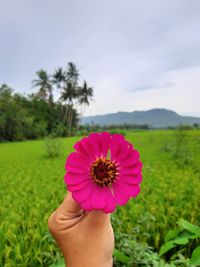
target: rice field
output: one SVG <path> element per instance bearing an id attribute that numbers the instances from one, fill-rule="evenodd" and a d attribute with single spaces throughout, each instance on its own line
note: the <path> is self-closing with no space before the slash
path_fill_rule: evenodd
<path id="1" fill-rule="evenodd" d="M 183 218 L 195 224 L 200 225 L 200 141 L 200 130 L 185 131 L 181 134 L 171 130 L 161 130 L 159 131 L 126 131 L 126 138 L 133 143 L 136 149 L 140 151 L 144 166 L 143 171 L 143 180 L 141 193 L 137 198 L 132 200 L 124 207 L 118 207 L 117 211 L 111 216 L 116 238 L 116 248 L 120 249 L 125 246 L 127 238 L 133 241 L 137 249 L 142 249 L 146 246 L 151 247 L 154 252 L 158 252 L 169 229 L 175 227 L 178 219 Z M 82 137 L 59 138 L 61 153 L 58 157 L 50 158 L 44 156 L 44 140 L 30 141 L 0 144 L 0 267 L 25 267 L 50 266 L 61 257 L 58 249 L 47 228 L 47 221 L 49 216 L 62 200 L 66 192 L 63 180 L 65 159 L 69 153 L 73 151 L 73 144 Z M 191 246 L 183 251 L 184 257 L 189 257 Z M 116 266 L 127 266 L 122 264 L 116 262 Z M 143 264 L 131 266 L 154 266 L 148 265 Z"/>

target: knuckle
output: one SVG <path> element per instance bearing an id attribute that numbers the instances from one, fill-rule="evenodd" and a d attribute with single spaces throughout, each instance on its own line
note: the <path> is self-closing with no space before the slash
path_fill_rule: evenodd
<path id="1" fill-rule="evenodd" d="M 58 224 L 58 220 L 57 216 L 55 212 L 53 212 L 50 216 L 48 220 L 48 227 L 49 231 L 53 234 L 57 232 Z"/>

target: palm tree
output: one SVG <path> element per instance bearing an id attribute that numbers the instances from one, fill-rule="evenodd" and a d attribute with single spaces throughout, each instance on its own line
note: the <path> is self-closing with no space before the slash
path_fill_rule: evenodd
<path id="1" fill-rule="evenodd" d="M 79 87 L 78 94 L 78 102 L 83 108 L 82 112 L 80 113 L 84 113 L 86 106 L 89 106 L 90 102 L 91 99 L 92 101 L 93 93 L 93 89 L 92 87 L 88 87 L 87 83 L 85 80 L 82 87 Z"/>
<path id="2" fill-rule="evenodd" d="M 61 94 L 61 100 L 66 103 L 66 111 L 67 119 L 68 131 L 70 135 L 71 133 L 71 129 L 73 118 L 74 103 L 75 101 L 78 97 L 78 86 L 79 72 L 76 66 L 73 62 L 70 62 L 69 61 L 67 70 L 63 73 L 62 71 L 63 78 L 65 76 Z"/>
<path id="3" fill-rule="evenodd" d="M 57 86 L 58 89 L 60 89 L 63 85 L 64 82 L 66 82 L 66 75 L 63 69 L 61 68 L 63 67 L 58 67 L 55 71 L 51 76 L 52 78 L 51 82 L 52 84 Z"/>
<path id="4" fill-rule="evenodd" d="M 61 98 L 60 96 L 61 101 L 65 103 L 66 107 L 66 113 L 67 119 L 68 131 L 70 135 L 72 123 L 73 117 L 74 104 L 74 100 L 78 97 L 78 92 L 76 87 L 70 82 L 66 82 L 61 93 Z"/>
<path id="5" fill-rule="evenodd" d="M 66 102 L 66 104 L 73 105 L 73 102 L 76 97 L 77 99 L 77 92 L 74 87 L 73 87 L 71 83 L 66 83 L 63 88 L 63 91 L 61 93 L 61 97 L 60 97 L 63 102 Z"/>
<path id="6" fill-rule="evenodd" d="M 33 85 L 33 87 L 38 87 L 39 89 L 38 93 L 37 94 L 41 99 L 46 100 L 48 99 L 49 104 L 52 104 L 53 102 L 53 96 L 52 91 L 53 87 L 52 86 L 48 75 L 46 71 L 42 69 L 38 71 L 37 72 L 36 74 L 38 77 L 39 78 L 32 81 Z"/>
<path id="7" fill-rule="evenodd" d="M 77 86 L 78 80 L 80 75 L 78 70 L 75 64 L 71 62 L 68 63 L 68 68 L 66 72 L 67 83 L 68 82 L 69 82 L 73 84 L 73 86 Z"/>

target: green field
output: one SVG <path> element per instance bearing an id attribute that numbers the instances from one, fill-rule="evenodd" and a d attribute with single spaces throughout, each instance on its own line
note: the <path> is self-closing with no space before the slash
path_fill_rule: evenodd
<path id="1" fill-rule="evenodd" d="M 141 158 L 144 164 L 141 194 L 135 199 L 131 200 L 125 207 L 119 207 L 112 217 L 113 225 L 116 237 L 116 247 L 130 257 L 137 258 L 140 264 L 131 266 L 152 266 L 141 263 L 140 252 L 147 251 L 152 247 L 152 251 L 158 252 L 160 247 L 164 242 L 164 237 L 168 230 L 176 226 L 178 219 L 182 218 L 200 226 L 200 167 L 200 160 L 199 156 L 200 146 L 200 132 L 196 130 L 178 133 L 173 131 L 165 130 L 161 131 L 126 131 L 126 138 L 134 144 L 135 148 L 141 152 Z M 61 146 L 61 153 L 60 157 L 50 158 L 44 157 L 44 140 L 0 144 L 0 267 L 25 266 L 35 267 L 40 266 L 49 266 L 61 257 L 58 250 L 47 228 L 47 221 L 49 216 L 62 200 L 66 192 L 63 180 L 65 159 L 73 149 L 73 145 L 80 137 L 59 139 Z M 198 241 L 194 241 L 190 246 L 185 247 L 182 253 L 185 257 L 189 257 L 193 246 Z M 122 264 L 116 262 L 116 266 L 127 266 Z M 137 255 L 129 255 L 134 253 L 133 249 L 137 251 Z M 170 254 L 164 260 L 169 260 Z"/>

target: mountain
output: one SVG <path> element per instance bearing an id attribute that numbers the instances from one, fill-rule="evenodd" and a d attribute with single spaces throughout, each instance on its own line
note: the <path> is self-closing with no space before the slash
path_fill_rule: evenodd
<path id="1" fill-rule="evenodd" d="M 83 117 L 81 121 L 81 124 L 92 123 L 101 125 L 120 124 L 128 123 L 133 124 L 140 124 L 138 125 L 147 124 L 154 128 L 165 128 L 169 126 L 176 126 L 181 124 L 188 125 L 192 125 L 195 123 L 200 124 L 200 118 L 187 116 L 182 116 L 173 111 L 165 109 L 161 109 L 155 108 L 157 109 L 153 109 L 145 111 L 122 112 L 113 113 L 102 115 L 91 116 Z"/>

